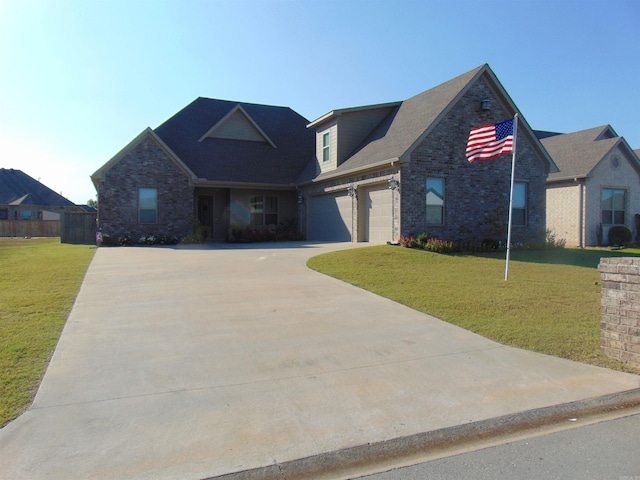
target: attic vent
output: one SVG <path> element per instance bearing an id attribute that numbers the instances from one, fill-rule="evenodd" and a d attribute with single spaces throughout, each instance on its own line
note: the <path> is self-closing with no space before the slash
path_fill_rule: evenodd
<path id="1" fill-rule="evenodd" d="M 219 121 L 198 140 L 201 142 L 208 138 L 228 139 L 268 143 L 275 148 L 276 146 L 255 122 L 251 118 L 239 104 Z"/>

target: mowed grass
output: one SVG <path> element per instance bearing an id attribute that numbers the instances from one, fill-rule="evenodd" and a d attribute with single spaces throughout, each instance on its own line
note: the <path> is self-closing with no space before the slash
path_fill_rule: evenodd
<path id="1" fill-rule="evenodd" d="M 95 251 L 93 247 L 61 244 L 59 239 L 2 239 L 0 241 L 0 427 L 21 414 L 31 403 L 57 343 L 58 339 Z"/>
<path id="2" fill-rule="evenodd" d="M 601 286 L 597 266 L 602 256 L 640 256 L 640 251 L 627 249 L 623 251 L 564 249 L 535 252 L 530 251 L 512 252 L 508 280 L 504 280 L 505 261 L 504 254 L 475 256 L 461 255 L 443 255 L 393 246 L 376 246 L 324 254 L 310 259 L 308 267 L 393 300 L 504 344 L 589 364 L 636 373 L 634 369 L 600 352 L 600 318 Z"/>

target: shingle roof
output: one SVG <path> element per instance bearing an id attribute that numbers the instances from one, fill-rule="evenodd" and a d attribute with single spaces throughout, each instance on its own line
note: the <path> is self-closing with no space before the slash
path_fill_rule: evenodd
<path id="1" fill-rule="evenodd" d="M 31 177 L 20 170 L 0 168 L 0 204 L 51 206 L 74 206 L 74 203 L 60 195 L 51 189 Z"/>
<path id="2" fill-rule="evenodd" d="M 332 171 L 317 177 L 319 179 L 355 169 L 362 168 L 392 159 L 399 159 L 408 152 L 430 127 L 434 125 L 439 117 L 472 80 L 484 69 L 488 69 L 487 64 L 479 67 L 408 99 L 402 102 L 376 127 L 355 152 L 336 169 Z"/>
<path id="3" fill-rule="evenodd" d="M 541 142 L 554 160 L 560 171 L 549 175 L 550 181 L 568 178 L 583 178 L 587 176 L 613 147 L 621 140 L 618 136 L 610 137 L 615 134 L 609 125 L 605 125 L 576 132 L 542 138 Z"/>
<path id="4" fill-rule="evenodd" d="M 309 121 L 289 108 L 212 99 L 200 97 L 154 130 L 158 135 L 197 177 L 211 181 L 222 182 L 256 183 L 292 185 L 315 154 L 315 132 L 305 128 Z M 224 139 L 219 138 L 198 140 L 238 105 L 275 145 L 276 149 L 267 142 Z"/>

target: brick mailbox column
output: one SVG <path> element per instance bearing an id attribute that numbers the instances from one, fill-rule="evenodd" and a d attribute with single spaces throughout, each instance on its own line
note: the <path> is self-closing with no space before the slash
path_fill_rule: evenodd
<path id="1" fill-rule="evenodd" d="M 622 361 L 640 369 L 640 258 L 619 257 L 621 258 L 602 258 L 598 267 L 602 281 L 601 306 L 601 349 L 607 355 Z"/>

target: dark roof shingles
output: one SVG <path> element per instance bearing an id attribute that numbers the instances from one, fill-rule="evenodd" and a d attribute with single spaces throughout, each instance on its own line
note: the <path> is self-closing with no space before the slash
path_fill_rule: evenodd
<path id="1" fill-rule="evenodd" d="M 0 168 L 0 204 L 7 205 L 20 199 L 25 197 L 21 204 L 27 205 L 50 206 L 74 206 L 74 203 L 60 195 L 48 187 L 19 170 Z"/>
<path id="2" fill-rule="evenodd" d="M 549 174 L 549 180 L 557 180 L 567 178 L 582 178 L 588 175 L 612 148 L 619 141 L 619 137 L 607 138 L 600 140 L 596 140 L 609 126 L 602 126 L 575 132 L 542 138 L 541 142 L 559 168 L 559 172 Z"/>
<path id="3" fill-rule="evenodd" d="M 315 132 L 306 128 L 308 121 L 290 108 L 202 98 L 196 100 L 154 130 L 158 135 L 189 168 L 199 177 L 210 181 L 275 184 L 292 185 L 313 157 L 315 149 Z M 251 118 L 274 143 L 276 148 L 265 142 L 261 142 L 225 139 L 206 139 L 201 142 L 197 141 L 237 105 L 241 106 Z"/>

